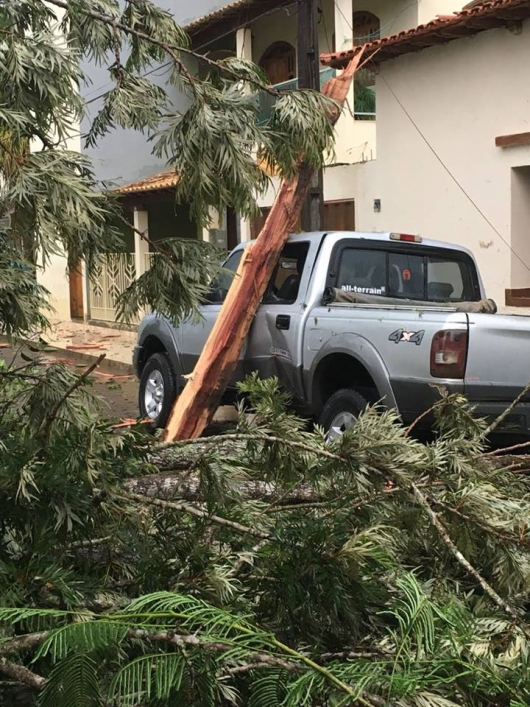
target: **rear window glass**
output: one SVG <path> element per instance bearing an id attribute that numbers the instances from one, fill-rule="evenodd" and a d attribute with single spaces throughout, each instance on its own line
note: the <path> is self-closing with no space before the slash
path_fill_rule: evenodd
<path id="1" fill-rule="evenodd" d="M 345 247 L 341 251 L 338 264 L 335 286 L 342 290 L 357 293 L 424 301 L 443 302 L 474 301 L 480 297 L 472 266 L 467 258 L 454 258 L 436 254 L 428 255 L 378 249 L 352 248 Z"/>

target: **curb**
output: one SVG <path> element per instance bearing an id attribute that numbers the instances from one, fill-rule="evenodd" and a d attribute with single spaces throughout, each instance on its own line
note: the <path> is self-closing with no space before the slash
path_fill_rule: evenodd
<path id="1" fill-rule="evenodd" d="M 51 355 L 56 355 L 76 361 L 80 363 L 86 363 L 87 366 L 91 365 L 104 351 L 99 349 L 96 354 L 91 354 L 80 351 L 72 350 L 49 344 L 49 350 L 45 352 Z M 125 375 L 134 375 L 134 369 L 133 365 L 114 359 L 105 358 L 100 365 L 99 368 L 102 372 L 117 373 Z M 30 340 L 17 338 L 11 339 L 4 335 L 0 335 L 0 342 L 15 345 L 26 345 L 35 346 L 36 342 Z"/>

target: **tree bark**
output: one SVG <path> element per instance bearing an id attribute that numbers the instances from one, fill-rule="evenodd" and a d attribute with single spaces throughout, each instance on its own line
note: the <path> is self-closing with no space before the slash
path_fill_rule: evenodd
<path id="1" fill-rule="evenodd" d="M 166 441 L 198 438 L 209 424 L 219 404 L 223 393 L 234 372 L 241 349 L 280 254 L 299 217 L 314 171 L 301 159 L 299 172 L 293 181 L 283 181 L 264 225 L 252 248 L 247 249 L 241 261 L 240 266 L 218 317 L 194 370 L 181 394 L 176 401 L 167 424 L 164 437 Z M 348 91 L 361 58 L 361 51 L 349 64 L 341 75 L 328 81 L 322 92 L 337 103 L 337 108 L 330 116 L 330 120 L 334 125 L 340 116 L 340 109 L 345 103 Z"/>

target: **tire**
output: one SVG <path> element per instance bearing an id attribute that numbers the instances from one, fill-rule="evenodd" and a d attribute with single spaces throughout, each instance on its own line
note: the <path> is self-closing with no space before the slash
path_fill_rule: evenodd
<path id="1" fill-rule="evenodd" d="M 326 402 L 319 417 L 318 424 L 323 428 L 326 433 L 328 441 L 333 441 L 345 431 L 368 405 L 368 401 L 359 393 L 353 389 L 345 388 L 337 391 Z"/>
<path id="2" fill-rule="evenodd" d="M 153 429 L 164 427 L 169 417 L 177 392 L 175 375 L 167 354 L 163 353 L 155 353 L 146 362 L 141 375 L 139 387 L 139 408 L 141 417 L 152 419 L 151 425 Z"/>

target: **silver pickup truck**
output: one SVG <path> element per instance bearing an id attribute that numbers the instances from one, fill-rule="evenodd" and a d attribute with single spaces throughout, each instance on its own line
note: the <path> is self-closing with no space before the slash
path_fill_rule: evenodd
<path id="1" fill-rule="evenodd" d="M 406 234 L 382 233 L 332 232 L 299 234 L 291 237 L 285 246 L 242 351 L 227 397 L 234 396 L 236 382 L 256 370 L 261 377 L 277 376 L 292 395 L 296 406 L 324 426 L 331 438 L 343 432 L 366 404 L 378 401 L 398 409 L 405 424 L 412 421 L 433 404 L 439 395 L 435 383 L 455 392 L 463 392 L 476 407 L 477 414 L 492 418 L 504 411 L 530 380 L 530 317 L 496 314 L 494 303 L 487 299 L 473 256 L 465 248 Z M 243 252 L 243 244 L 231 252 L 217 281 L 213 284 L 209 301 L 201 307 L 202 322 L 185 321 L 179 328 L 155 313 L 148 314 L 140 324 L 133 362 L 140 381 L 140 415 L 150 417 L 158 427 L 165 424 L 173 401 L 192 371 L 219 312 Z M 530 433 L 530 395 L 505 419 L 502 431 L 526 435 Z"/>

